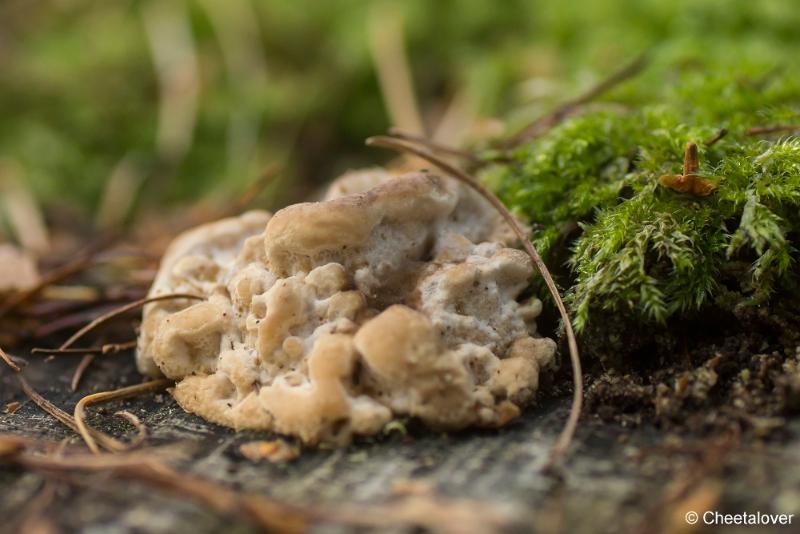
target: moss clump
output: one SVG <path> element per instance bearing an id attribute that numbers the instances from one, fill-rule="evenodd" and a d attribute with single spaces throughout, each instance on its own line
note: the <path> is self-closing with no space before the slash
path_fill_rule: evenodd
<path id="1" fill-rule="evenodd" d="M 800 273 L 797 264 L 800 235 L 800 139 L 749 135 L 749 127 L 799 122 L 800 77 L 766 63 L 735 66 L 729 62 L 712 68 L 691 69 L 660 66 L 662 75 L 672 71 L 674 82 L 660 86 L 644 80 L 616 106 L 605 105 L 569 120 L 539 138 L 515 148 L 510 163 L 493 166 L 482 175 L 508 206 L 532 223 L 535 244 L 552 267 L 564 266 L 559 281 L 566 287 L 577 330 L 610 313 L 635 317 L 644 322 L 664 323 L 671 318 L 713 305 L 726 310 L 768 302 L 775 293 L 796 295 Z M 659 184 L 659 176 L 680 173 L 684 146 L 688 141 L 700 145 L 700 175 L 716 184 L 717 190 L 710 196 L 701 198 L 680 194 Z M 724 126 L 731 134 L 709 147 L 702 144 Z"/>

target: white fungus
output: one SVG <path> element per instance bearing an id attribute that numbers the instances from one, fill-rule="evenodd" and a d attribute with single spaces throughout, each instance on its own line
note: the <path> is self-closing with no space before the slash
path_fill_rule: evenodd
<path id="1" fill-rule="evenodd" d="M 197 228 L 177 238 L 165 255 L 150 294 L 195 293 L 205 301 L 173 300 L 156 302 L 146 306 L 136 361 L 143 372 L 177 380 L 172 394 L 185 409 L 215 422 L 236 428 L 267 429 L 299 437 L 304 443 L 348 442 L 354 434 L 375 434 L 395 417 L 414 416 L 439 429 L 503 425 L 519 414 L 521 405 L 533 400 L 541 369 L 552 362 L 555 342 L 537 335 L 535 320 L 542 308 L 538 299 L 519 300 L 534 271 L 528 255 L 512 247 L 507 228 L 484 200 L 457 183 L 421 172 L 394 178 L 376 171 L 371 176 L 349 174 L 333 184 L 325 201 L 292 205 L 271 216 L 264 212 L 252 212 Z"/>

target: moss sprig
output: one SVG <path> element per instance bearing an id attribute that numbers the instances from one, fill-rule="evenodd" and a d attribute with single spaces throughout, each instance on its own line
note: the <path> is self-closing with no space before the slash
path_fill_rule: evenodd
<path id="1" fill-rule="evenodd" d="M 509 163 L 493 165 L 481 177 L 513 211 L 531 224 L 533 241 L 546 261 L 564 262 L 558 283 L 565 287 L 577 331 L 608 313 L 626 313 L 647 322 L 664 323 L 673 317 L 712 305 L 727 307 L 767 303 L 778 291 L 788 295 L 797 290 L 800 274 L 797 264 L 800 241 L 800 141 L 779 130 L 767 137 L 751 135 L 750 130 L 757 125 L 796 123 L 800 102 L 800 77 L 790 73 L 772 74 L 764 84 L 744 83 L 744 79 L 756 79 L 754 67 L 748 65 L 744 72 L 689 73 L 672 86 L 639 89 L 653 101 L 648 105 L 622 110 L 589 112 L 569 119 L 546 134 L 516 148 Z M 693 176 L 706 187 L 703 196 L 669 186 L 669 179 L 682 177 L 684 146 L 696 146 L 699 166 Z M 713 139 L 724 126 L 729 135 L 714 143 L 704 144 L 703 139 Z M 723 291 L 724 302 L 715 298 Z"/>

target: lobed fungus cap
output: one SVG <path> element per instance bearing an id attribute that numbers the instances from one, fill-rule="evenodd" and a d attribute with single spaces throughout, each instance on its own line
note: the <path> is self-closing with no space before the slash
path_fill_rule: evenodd
<path id="1" fill-rule="evenodd" d="M 177 238 L 165 256 L 150 294 L 188 291 L 205 297 L 204 302 L 160 301 L 146 306 L 138 353 L 139 369 L 150 374 L 163 374 L 178 381 L 172 394 L 184 408 L 226 426 L 272 430 L 297 436 L 305 443 L 346 442 L 355 434 L 374 434 L 395 417 L 416 417 L 436 428 L 453 429 L 471 426 L 500 426 L 515 418 L 536 393 L 540 370 L 551 363 L 556 344 L 537 335 L 535 320 L 542 308 L 538 299 L 519 300 L 534 271 L 527 255 L 508 246 L 507 231 L 487 203 L 455 182 L 423 172 L 397 177 L 374 172 L 367 177 L 350 174 L 332 185 L 327 200 L 288 206 L 271 217 L 261 211 L 207 225 Z"/>

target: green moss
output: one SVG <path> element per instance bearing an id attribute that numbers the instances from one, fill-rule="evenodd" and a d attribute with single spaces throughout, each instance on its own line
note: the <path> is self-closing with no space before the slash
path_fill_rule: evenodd
<path id="1" fill-rule="evenodd" d="M 775 69 L 771 62 L 734 64 L 716 58 L 709 61 L 717 69 L 681 69 L 660 58 L 654 68 L 663 75 L 668 72 L 679 75 L 673 83 L 654 84 L 652 76 L 626 91 L 613 111 L 588 111 L 515 150 L 512 163 L 492 166 L 483 176 L 508 206 L 532 223 L 534 241 L 545 259 L 558 273 L 565 288 L 578 330 L 610 311 L 664 324 L 669 318 L 710 305 L 731 307 L 764 303 L 777 291 L 788 294 L 796 290 L 799 272 L 797 265 L 800 230 L 800 140 L 792 138 L 763 138 L 747 135 L 748 127 L 799 122 L 800 78 L 793 71 Z M 701 174 L 719 187 L 712 196 L 701 198 L 684 195 L 659 185 L 658 176 L 681 172 L 683 148 L 688 141 L 700 144 Z M 731 134 L 709 148 L 702 143 L 724 126 Z"/>

